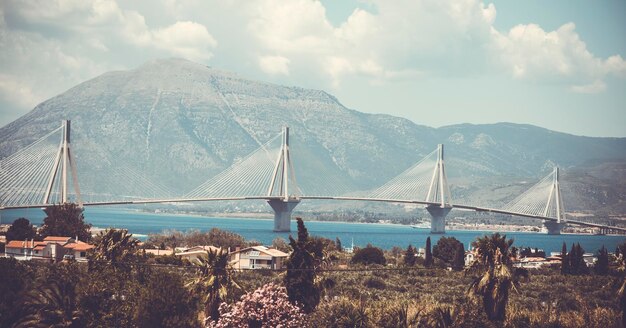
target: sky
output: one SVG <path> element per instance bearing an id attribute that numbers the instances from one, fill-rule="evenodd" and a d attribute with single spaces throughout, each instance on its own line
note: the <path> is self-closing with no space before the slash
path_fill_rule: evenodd
<path id="1" fill-rule="evenodd" d="M 418 124 L 436 127 L 462 123 L 478 124 L 504 122 L 531 124 L 576 135 L 626 137 L 626 0 L 590 1 L 566 0 L 537 1 L 417 0 L 139 0 L 129 1 L 101 0 L 0 0 L 0 126 L 4 126 L 31 110 L 38 104 L 80 83 L 108 71 L 132 69 L 152 59 L 178 57 L 236 73 L 243 77 L 284 85 L 320 89 L 335 95 L 344 106 L 367 113 L 380 113 L 404 117 Z"/>

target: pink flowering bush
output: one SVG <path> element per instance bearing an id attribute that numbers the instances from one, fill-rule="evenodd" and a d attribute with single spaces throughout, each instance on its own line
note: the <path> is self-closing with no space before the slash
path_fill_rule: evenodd
<path id="1" fill-rule="evenodd" d="M 244 294 L 240 301 L 230 305 L 223 303 L 219 307 L 220 315 L 220 319 L 216 322 L 208 319 L 208 328 L 233 328 L 238 327 L 263 328 L 267 327 L 278 328 L 305 327 L 306 319 L 304 314 L 300 308 L 290 303 L 285 288 L 275 284 L 269 283 L 251 293 Z"/>

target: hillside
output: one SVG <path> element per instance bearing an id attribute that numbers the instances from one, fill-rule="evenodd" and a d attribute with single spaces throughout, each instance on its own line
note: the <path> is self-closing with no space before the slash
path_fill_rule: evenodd
<path id="1" fill-rule="evenodd" d="M 626 161 L 626 138 L 595 138 L 569 135 L 533 126 L 507 123 L 484 125 L 463 124 L 434 128 L 416 124 L 406 119 L 385 115 L 366 114 L 346 108 L 333 96 L 323 91 L 281 86 L 247 79 L 234 74 L 180 59 L 168 59 L 149 62 L 134 70 L 110 72 L 83 83 L 36 106 L 31 112 L 0 129 L 0 159 L 7 156 L 58 126 L 62 119 L 72 119 L 73 146 L 77 157 L 82 188 L 86 191 L 131 194 L 137 190 L 119 190 L 125 182 L 120 170 L 139 176 L 174 195 L 184 194 L 240 159 L 280 132 L 282 125 L 288 125 L 292 132 L 292 144 L 299 182 L 305 192 L 324 193 L 319 181 L 331 181 L 347 192 L 375 187 L 387 181 L 432 151 L 438 143 L 446 143 L 446 163 L 454 194 L 467 201 L 488 202 L 504 202 L 528 186 L 520 181 L 534 181 L 548 172 L 556 162 L 564 169 L 564 193 L 567 208 L 573 210 L 597 210 L 606 203 L 612 213 L 626 213 L 623 172 Z"/>

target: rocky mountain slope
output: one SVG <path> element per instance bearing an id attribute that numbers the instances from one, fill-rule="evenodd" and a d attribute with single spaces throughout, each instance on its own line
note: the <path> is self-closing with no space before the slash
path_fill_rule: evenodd
<path id="1" fill-rule="evenodd" d="M 62 119 L 72 119 L 72 142 L 79 165 L 81 185 L 86 191 L 125 194 L 137 193 L 130 187 L 121 187 L 131 174 L 139 181 L 151 181 L 145 196 L 165 190 L 174 195 L 184 194 L 237 161 L 280 132 L 282 126 L 289 125 L 292 133 L 292 145 L 299 183 L 305 192 L 322 194 L 326 189 L 348 191 L 361 190 L 381 185 L 435 149 L 438 143 L 446 144 L 446 162 L 454 193 L 465 200 L 504 202 L 529 185 L 520 181 L 534 181 L 549 172 L 554 164 L 560 165 L 571 178 L 563 183 L 569 209 L 597 209 L 607 203 L 613 212 L 626 213 L 623 169 L 626 162 L 626 138 L 591 138 L 560 133 L 533 126 L 507 123 L 484 125 L 459 124 L 435 129 L 393 116 L 367 114 L 346 108 L 333 96 L 325 92 L 248 80 L 240 76 L 180 59 L 169 59 L 150 62 L 134 70 L 110 72 L 83 83 L 39 105 L 26 115 L 0 129 L 0 159 L 7 156 L 58 126 Z M 333 185 L 325 188 L 321 181 L 331 181 Z M 615 178 L 613 171 L 621 175 Z"/>

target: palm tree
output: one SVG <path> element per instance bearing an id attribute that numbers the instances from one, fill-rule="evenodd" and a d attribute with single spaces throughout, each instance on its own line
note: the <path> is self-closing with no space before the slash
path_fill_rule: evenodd
<path id="1" fill-rule="evenodd" d="M 204 295 L 203 301 L 205 317 L 215 321 L 219 320 L 219 307 L 222 301 L 225 301 L 229 294 L 229 290 L 233 288 L 240 288 L 233 278 L 231 272 L 228 261 L 229 261 L 228 252 L 223 249 L 207 251 L 207 256 L 198 258 L 193 263 L 199 267 L 199 275 L 190 281 L 187 286 L 200 295 Z"/>
<path id="2" fill-rule="evenodd" d="M 626 277 L 625 277 L 622 282 L 617 294 L 620 306 L 622 313 L 622 326 L 626 327 Z"/>
<path id="3" fill-rule="evenodd" d="M 621 283 L 617 293 L 618 298 L 620 306 L 622 313 L 622 326 L 626 327 L 626 251 L 626 243 L 617 246 L 616 255 L 617 257 L 619 252 L 622 255 L 618 257 L 618 266 L 617 271 L 620 272 L 620 277 L 617 281 L 621 279 Z"/>
<path id="4" fill-rule="evenodd" d="M 24 304 L 27 314 L 14 327 L 82 327 L 80 311 L 77 308 L 75 285 L 72 282 L 55 279 L 48 282 L 40 289 L 29 295 Z"/>
<path id="5" fill-rule="evenodd" d="M 510 248 L 513 243 L 512 239 L 507 240 L 505 235 L 501 235 L 497 233 L 490 236 L 485 236 L 478 239 L 471 244 L 477 250 L 476 260 L 468 270 L 479 271 L 482 275 L 476 278 L 471 284 L 468 290 L 468 295 L 473 298 L 481 300 L 485 312 L 489 320 L 500 321 L 504 320 L 506 313 L 506 309 L 509 293 L 511 289 L 517 291 L 520 277 L 527 277 L 527 272 L 522 269 L 513 270 L 511 266 Z"/>
<path id="6" fill-rule="evenodd" d="M 139 241 L 136 239 L 124 229 L 108 229 L 105 231 L 101 231 L 94 240 L 95 246 L 91 259 L 97 264 L 103 262 L 115 265 L 126 260 L 135 255 Z"/>

